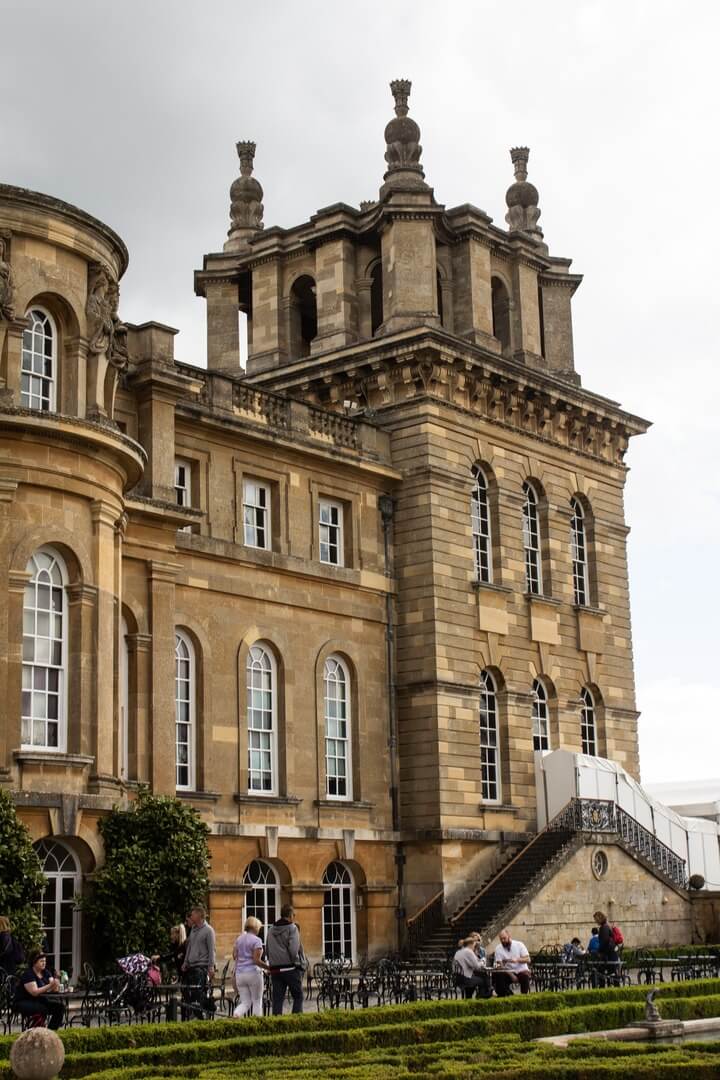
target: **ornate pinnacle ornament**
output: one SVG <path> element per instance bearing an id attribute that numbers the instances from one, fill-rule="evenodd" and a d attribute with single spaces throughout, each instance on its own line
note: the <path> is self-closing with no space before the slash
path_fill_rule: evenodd
<path id="1" fill-rule="evenodd" d="M 419 163 L 422 152 L 420 141 L 420 129 L 417 123 L 408 116 L 408 101 L 412 84 L 410 80 L 400 79 L 391 82 L 390 86 L 395 102 L 395 116 L 387 125 L 384 132 L 386 144 L 385 159 L 388 165 L 388 169 L 384 176 L 385 188 L 404 187 L 425 188 L 423 167 Z"/>
<path id="2" fill-rule="evenodd" d="M 543 234 L 537 223 L 541 213 L 538 207 L 539 194 L 534 185 L 527 181 L 527 166 L 530 150 L 526 147 L 515 147 L 510 150 L 511 158 L 514 167 L 515 181 L 506 192 L 506 202 L 508 209 L 505 219 L 509 226 L 509 232 L 525 232 L 542 241 Z"/>
<path id="3" fill-rule="evenodd" d="M 236 250 L 244 246 L 263 226 L 263 190 L 259 182 L 252 175 L 256 144 L 251 141 L 241 141 L 236 144 L 240 165 L 240 175 L 232 184 L 230 189 L 231 207 L 230 211 L 231 227 L 228 233 L 228 239 L 224 246 L 224 250 L 229 251 Z"/>

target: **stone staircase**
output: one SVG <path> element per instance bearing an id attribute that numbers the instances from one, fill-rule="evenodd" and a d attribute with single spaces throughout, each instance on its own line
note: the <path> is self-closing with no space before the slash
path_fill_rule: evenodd
<path id="1" fill-rule="evenodd" d="M 511 918 L 514 913 L 523 907 L 583 842 L 583 838 L 572 829 L 553 828 L 544 830 L 518 852 L 469 898 L 453 915 L 434 926 L 415 951 L 416 958 L 428 961 L 444 961 L 459 939 L 474 931 L 481 933 L 484 939 L 491 939 Z"/>

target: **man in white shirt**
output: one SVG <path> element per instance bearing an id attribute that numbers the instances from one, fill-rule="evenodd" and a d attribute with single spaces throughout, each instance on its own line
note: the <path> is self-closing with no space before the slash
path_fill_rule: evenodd
<path id="1" fill-rule="evenodd" d="M 499 934 L 499 943 L 495 951 L 495 961 L 492 974 L 494 987 L 498 996 L 509 996 L 512 992 L 512 983 L 518 983 L 523 994 L 528 994 L 530 989 L 529 954 L 527 948 L 521 941 L 513 941 L 509 932 L 506 928 Z"/>
<path id="2" fill-rule="evenodd" d="M 472 936 L 459 942 L 459 947 L 453 958 L 457 984 L 462 990 L 464 998 L 470 998 L 474 996 L 488 998 L 492 996 L 492 987 L 489 974 L 486 968 L 484 959 L 480 959 L 475 952 L 476 938 Z"/>

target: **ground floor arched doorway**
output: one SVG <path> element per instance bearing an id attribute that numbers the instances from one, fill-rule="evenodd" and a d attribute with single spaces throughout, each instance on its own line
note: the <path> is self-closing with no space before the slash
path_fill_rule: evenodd
<path id="1" fill-rule="evenodd" d="M 80 913 L 75 899 L 81 894 L 82 876 L 78 860 L 72 851 L 56 840 L 46 839 L 35 845 L 47 883 L 37 902 L 42 929 L 49 958 L 49 966 L 67 972 L 71 982 L 76 981 L 80 973 Z"/>

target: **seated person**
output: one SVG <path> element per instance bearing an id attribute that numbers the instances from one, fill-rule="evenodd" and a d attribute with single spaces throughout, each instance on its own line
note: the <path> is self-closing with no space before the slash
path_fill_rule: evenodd
<path id="1" fill-rule="evenodd" d="M 56 1030 L 62 1025 L 65 1011 L 62 1001 L 49 995 L 56 993 L 60 990 L 60 982 L 47 970 L 47 956 L 43 953 L 35 952 L 30 955 L 28 968 L 20 978 L 15 997 L 17 1008 L 23 1017 L 41 1016 L 51 1029 Z"/>
<path id="2" fill-rule="evenodd" d="M 525 945 L 521 942 L 513 940 L 508 930 L 504 929 L 499 936 L 499 943 L 495 951 L 495 962 L 492 975 L 494 986 L 498 996 L 509 996 L 512 992 L 512 983 L 518 983 L 523 994 L 529 993 L 530 989 L 529 953 Z"/>
<path id="3" fill-rule="evenodd" d="M 454 956 L 453 961 L 456 974 L 457 984 L 462 990 L 464 999 L 475 996 L 488 998 L 492 996 L 492 986 L 489 973 L 486 968 L 484 959 L 480 959 L 475 952 L 476 939 L 473 935 L 459 941 L 459 947 Z"/>
<path id="4" fill-rule="evenodd" d="M 563 961 L 566 963 L 575 963 L 586 955 L 586 951 L 582 946 L 580 939 L 577 937 L 573 937 L 570 942 L 563 945 Z"/>
<path id="5" fill-rule="evenodd" d="M 591 936 L 587 948 L 587 953 L 590 958 L 598 959 L 598 956 L 600 947 L 599 928 L 594 926 L 591 931 Z"/>

